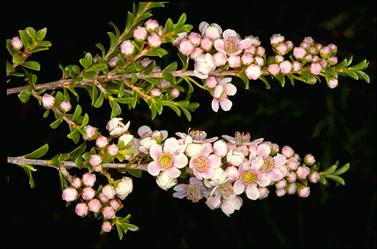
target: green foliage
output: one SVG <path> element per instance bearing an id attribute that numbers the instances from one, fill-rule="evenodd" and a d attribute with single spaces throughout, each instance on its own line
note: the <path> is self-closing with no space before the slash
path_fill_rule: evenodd
<path id="1" fill-rule="evenodd" d="M 131 218 L 131 214 L 129 214 L 125 217 L 117 217 L 113 219 L 112 220 L 112 224 L 115 225 L 120 241 L 123 237 L 123 235 L 124 235 L 129 231 L 133 231 L 131 232 L 138 231 L 139 229 L 138 227 L 134 225 L 129 223 L 129 219 Z"/>
<path id="2" fill-rule="evenodd" d="M 27 158 L 31 158 L 35 159 L 36 158 L 40 158 L 42 157 L 48 152 L 49 148 L 48 144 L 46 144 L 44 145 L 30 153 L 27 154 L 22 157 Z"/>
<path id="3" fill-rule="evenodd" d="M 330 179 L 339 184 L 344 185 L 345 185 L 345 182 L 343 178 L 339 176 L 341 175 L 348 171 L 350 167 L 350 164 L 348 163 L 345 164 L 339 168 L 338 167 L 339 161 L 338 161 L 330 167 L 320 172 L 320 183 L 324 185 L 328 185 L 328 180 L 326 179 Z"/>

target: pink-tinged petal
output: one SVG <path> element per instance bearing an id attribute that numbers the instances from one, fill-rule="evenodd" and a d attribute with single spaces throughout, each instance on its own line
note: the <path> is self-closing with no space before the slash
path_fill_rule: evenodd
<path id="1" fill-rule="evenodd" d="M 195 167 L 193 167 L 193 173 L 195 177 L 199 180 L 202 180 L 203 178 L 200 172 L 197 171 Z"/>
<path id="2" fill-rule="evenodd" d="M 241 49 L 246 49 L 250 47 L 251 47 L 252 43 L 252 40 L 250 38 L 246 38 L 246 39 L 240 41 L 239 46 Z"/>
<path id="3" fill-rule="evenodd" d="M 197 184 L 201 185 L 202 183 L 203 182 L 194 177 L 191 177 L 189 180 L 190 184 L 193 185 L 199 185 Z"/>
<path id="4" fill-rule="evenodd" d="M 215 195 L 217 196 L 212 196 L 208 197 L 207 201 L 206 202 L 207 206 L 212 209 L 212 210 L 217 208 L 219 207 L 221 203 L 221 198 L 220 200 L 221 196 L 219 195 Z"/>
<path id="5" fill-rule="evenodd" d="M 257 151 L 258 155 L 264 158 L 268 156 L 271 152 L 271 146 L 267 145 L 269 144 L 264 143 L 259 145 Z"/>
<path id="6" fill-rule="evenodd" d="M 179 184 L 175 186 L 174 186 L 173 190 L 179 192 L 186 192 L 187 188 L 187 185 L 185 184 Z"/>
<path id="7" fill-rule="evenodd" d="M 277 154 L 279 155 L 274 156 L 273 160 L 274 162 L 274 166 L 276 167 L 280 167 L 284 165 L 287 161 L 286 157 L 281 154 Z"/>
<path id="8" fill-rule="evenodd" d="M 204 143 L 206 144 L 202 144 L 200 152 L 201 155 L 205 155 L 207 156 L 214 151 L 213 150 L 213 149 L 211 144 L 209 143 Z"/>
<path id="9" fill-rule="evenodd" d="M 162 130 L 159 132 L 161 132 L 163 140 L 167 138 L 168 136 L 168 131 L 166 130 Z"/>
<path id="10" fill-rule="evenodd" d="M 220 98 L 224 90 L 224 89 L 223 85 L 216 85 L 214 92 L 214 98 Z"/>
<path id="11" fill-rule="evenodd" d="M 175 156 L 174 161 L 174 167 L 179 168 L 184 168 L 188 163 L 188 157 L 187 159 L 186 155 L 182 154 L 179 154 Z"/>
<path id="12" fill-rule="evenodd" d="M 162 152 L 162 148 L 161 145 L 157 144 L 153 144 L 150 148 L 150 154 L 153 160 L 158 160 L 158 159 Z"/>
<path id="13" fill-rule="evenodd" d="M 222 140 L 219 140 L 215 142 L 213 148 L 215 154 L 221 157 L 223 157 L 227 154 L 228 148 L 226 143 Z"/>
<path id="14" fill-rule="evenodd" d="M 164 149 L 163 149 L 165 153 L 173 154 L 175 153 L 177 149 L 179 144 L 178 145 L 178 141 L 174 138 L 168 138 L 164 143 Z"/>
<path id="15" fill-rule="evenodd" d="M 155 162 L 150 162 L 148 165 L 148 169 L 147 167 L 148 173 L 149 173 L 154 176 L 157 176 L 160 172 L 160 166 Z"/>
<path id="16" fill-rule="evenodd" d="M 257 170 L 261 168 L 263 166 L 264 162 L 263 158 L 259 157 L 255 158 L 255 159 L 251 161 L 251 165 L 250 169 L 253 170 Z"/>
<path id="17" fill-rule="evenodd" d="M 218 39 L 214 41 L 214 46 L 216 50 L 225 54 L 227 53 L 224 51 L 225 43 L 223 39 Z"/>
<path id="18" fill-rule="evenodd" d="M 144 125 L 140 127 L 137 132 L 140 137 L 142 137 L 148 135 L 150 136 L 152 133 L 152 131 L 150 127 L 145 125 Z"/>
<path id="19" fill-rule="evenodd" d="M 233 84 L 227 83 L 226 85 L 225 83 L 225 88 L 228 96 L 232 96 L 236 94 L 237 90 L 237 89 Z"/>
<path id="20" fill-rule="evenodd" d="M 280 166 L 282 167 L 278 167 L 278 170 L 281 172 L 282 176 L 283 177 L 284 177 L 288 175 L 288 168 L 285 166 Z"/>
<path id="21" fill-rule="evenodd" d="M 206 74 L 204 74 L 199 71 L 195 69 L 194 70 L 194 75 L 199 78 L 202 79 L 207 79 L 208 77 L 208 75 Z"/>
<path id="22" fill-rule="evenodd" d="M 248 185 L 246 188 L 246 194 L 249 199 L 253 200 L 257 200 L 260 196 L 259 190 L 256 186 L 256 185 L 252 184 L 254 185 Z"/>
<path id="23" fill-rule="evenodd" d="M 185 192 L 175 192 L 174 194 L 173 192 L 173 197 L 181 199 L 185 198 L 187 195 L 187 193 Z"/>
<path id="24" fill-rule="evenodd" d="M 229 199 L 225 199 L 225 201 L 224 199 L 221 205 L 221 209 L 225 215 L 226 214 L 229 218 L 230 216 L 230 215 L 234 213 L 235 210 L 233 201 Z"/>
<path id="25" fill-rule="evenodd" d="M 181 173 L 180 170 L 174 167 L 172 167 L 166 170 L 168 176 L 172 178 L 176 178 L 180 176 Z"/>
<path id="26" fill-rule="evenodd" d="M 237 39 L 238 40 L 239 40 L 239 36 L 234 30 L 230 29 L 226 29 L 223 33 L 223 36 L 224 40 L 228 40 L 228 38 L 233 37 Z"/>
<path id="27" fill-rule="evenodd" d="M 241 207 L 243 203 L 243 199 L 241 197 L 235 196 L 233 200 L 233 203 L 235 210 L 239 210 Z"/>
<path id="28" fill-rule="evenodd" d="M 271 179 L 271 180 L 276 181 L 277 181 L 281 180 L 283 176 L 282 176 L 281 172 L 277 169 L 272 169 L 269 173 L 269 175 Z"/>
<path id="29" fill-rule="evenodd" d="M 269 191 L 267 188 L 263 187 L 261 188 L 259 188 L 260 195 L 259 199 L 263 199 L 267 197 L 268 197 Z"/>
<path id="30" fill-rule="evenodd" d="M 262 173 L 261 173 L 257 175 L 258 179 L 257 181 L 258 185 L 262 187 L 266 187 L 270 185 L 271 184 L 271 180 L 266 174 Z"/>
<path id="31" fill-rule="evenodd" d="M 203 35 L 204 33 L 204 31 L 210 26 L 209 23 L 205 22 L 206 21 L 202 21 L 199 25 L 199 30 Z"/>
<path id="32" fill-rule="evenodd" d="M 225 99 L 221 99 L 220 101 L 220 105 L 222 109 L 222 110 L 227 111 L 229 111 L 230 110 L 232 106 L 232 102 L 228 99 L 227 98 Z"/>
<path id="33" fill-rule="evenodd" d="M 213 111 L 218 112 L 219 108 L 219 101 L 217 99 L 213 99 L 211 105 Z"/>
<path id="34" fill-rule="evenodd" d="M 214 172 L 215 172 L 213 168 L 209 168 L 206 172 L 201 172 L 201 174 L 202 178 L 206 179 L 210 179 L 214 174 Z"/>
<path id="35" fill-rule="evenodd" d="M 228 167 L 227 167 L 226 171 L 228 178 L 230 181 L 234 181 L 238 179 L 240 174 L 239 173 L 238 168 L 234 166 L 230 166 Z"/>
<path id="36" fill-rule="evenodd" d="M 236 180 L 233 186 L 233 189 L 235 194 L 238 195 L 242 194 L 245 190 L 245 186 L 242 182 L 241 180 L 237 180 L 237 182 Z"/>
<path id="37" fill-rule="evenodd" d="M 223 78 L 221 81 L 221 84 L 225 85 L 226 84 L 231 82 L 232 80 L 232 78 L 230 77 L 225 77 L 227 78 Z"/>
<path id="38" fill-rule="evenodd" d="M 219 168 L 221 164 L 221 158 L 219 156 L 215 155 L 211 154 L 213 155 L 211 155 L 208 157 L 209 163 L 209 167 L 212 168 Z"/>

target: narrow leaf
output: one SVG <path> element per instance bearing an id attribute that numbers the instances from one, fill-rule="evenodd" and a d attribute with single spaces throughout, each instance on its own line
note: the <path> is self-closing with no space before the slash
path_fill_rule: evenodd
<path id="1" fill-rule="evenodd" d="M 32 159 L 44 157 L 43 156 L 48 152 L 49 148 L 48 144 L 46 144 L 44 145 L 30 153 L 23 156 L 25 158 L 32 158 Z"/>

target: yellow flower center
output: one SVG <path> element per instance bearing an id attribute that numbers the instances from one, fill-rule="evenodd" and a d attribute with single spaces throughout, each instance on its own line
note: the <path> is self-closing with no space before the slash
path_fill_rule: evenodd
<path id="1" fill-rule="evenodd" d="M 246 171 L 242 174 L 241 178 L 243 182 L 243 183 L 247 184 L 251 184 L 256 182 L 255 181 L 257 180 L 257 177 L 255 173 L 251 171 Z"/>
<path id="2" fill-rule="evenodd" d="M 171 155 L 167 153 L 162 153 L 158 159 L 158 163 L 159 165 L 162 169 L 166 169 L 170 168 L 173 164 L 174 160 L 172 156 L 173 155 Z"/>
<path id="3" fill-rule="evenodd" d="M 194 164 L 195 168 L 200 172 L 202 172 L 207 171 L 209 167 L 207 158 L 203 157 L 205 156 L 201 156 L 197 158 L 196 157 Z"/>

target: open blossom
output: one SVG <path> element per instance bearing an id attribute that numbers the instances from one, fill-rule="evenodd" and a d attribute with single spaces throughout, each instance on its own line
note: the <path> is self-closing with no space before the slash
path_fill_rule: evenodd
<path id="1" fill-rule="evenodd" d="M 211 54 L 207 53 L 205 54 L 199 55 L 195 60 L 194 72 L 196 76 L 202 79 L 206 79 L 208 76 L 208 74 L 215 70 L 216 66 L 213 58 Z"/>
<path id="2" fill-rule="evenodd" d="M 223 200 L 220 206 L 220 207 L 224 214 L 225 214 L 228 216 L 229 216 L 235 212 L 235 210 L 239 210 L 241 207 L 243 203 L 243 202 L 242 198 L 236 195 L 233 196 L 233 197 L 226 199 Z"/>
<path id="3" fill-rule="evenodd" d="M 223 38 L 221 39 L 216 39 L 214 43 L 214 46 L 217 51 L 221 52 L 230 56 L 233 55 L 237 55 L 241 53 L 243 49 L 245 49 L 251 46 L 251 42 L 252 42 L 250 38 L 247 38 L 243 40 L 241 40 L 239 35 L 233 30 L 232 29 L 228 29 L 223 32 Z"/>
<path id="4" fill-rule="evenodd" d="M 208 179 L 212 177 L 215 172 L 215 169 L 220 167 L 221 165 L 221 157 L 215 154 L 212 154 L 212 146 L 210 145 L 202 148 L 198 153 L 194 154 L 190 160 L 189 165 L 189 166 L 193 171 L 194 176 L 199 179 L 205 178 L 203 179 Z"/>
<path id="5" fill-rule="evenodd" d="M 211 105 L 213 109 L 216 113 L 221 105 L 222 110 L 226 111 L 230 110 L 232 106 L 232 102 L 228 99 L 228 96 L 232 96 L 236 94 L 237 90 L 237 89 L 234 85 L 229 82 L 233 79 L 229 77 L 221 79 L 217 79 L 218 83 L 215 87 L 214 89 L 213 96 L 214 98 Z"/>
<path id="6" fill-rule="evenodd" d="M 158 144 L 152 145 L 150 149 L 150 156 L 152 157 L 153 161 L 148 164 L 148 171 L 151 175 L 156 176 L 162 171 L 166 171 L 169 177 L 173 178 L 177 178 L 181 174 L 180 169 L 186 166 L 188 162 L 186 155 L 184 155 L 182 150 L 179 145 L 177 139 L 173 138 L 168 138 L 164 143 L 163 147 Z"/>
<path id="7" fill-rule="evenodd" d="M 222 32 L 222 28 L 217 24 L 216 23 L 212 23 L 211 25 L 206 22 L 201 22 L 199 25 L 199 31 L 201 32 L 202 36 L 207 37 L 212 40 L 216 40 L 216 39 L 220 38 Z"/>
<path id="8" fill-rule="evenodd" d="M 259 65 L 251 64 L 252 65 L 248 66 L 245 72 L 248 79 L 256 80 L 260 77 L 262 73 L 261 68 Z"/>
<path id="9" fill-rule="evenodd" d="M 192 176 L 189 180 L 189 184 L 179 184 L 174 187 L 174 190 L 173 197 L 181 199 L 186 198 L 194 203 L 195 203 L 199 202 L 202 198 L 206 196 L 206 189 L 204 186 L 202 181 Z"/>

